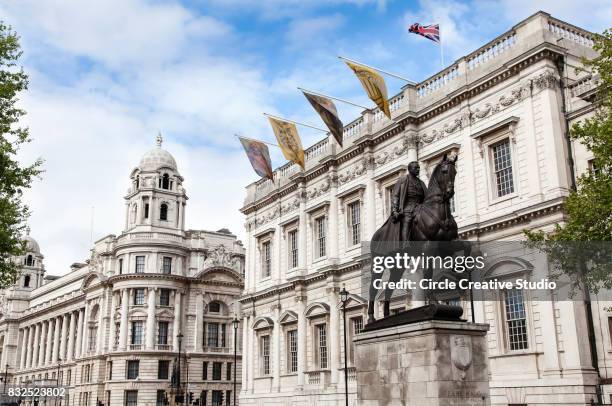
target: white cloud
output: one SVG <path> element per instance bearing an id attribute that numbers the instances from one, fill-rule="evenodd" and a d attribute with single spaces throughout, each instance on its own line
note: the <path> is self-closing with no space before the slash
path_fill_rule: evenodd
<path id="1" fill-rule="evenodd" d="M 312 47 L 320 46 L 320 42 L 329 42 L 329 35 L 344 23 L 344 18 L 338 14 L 335 15 L 296 19 L 290 23 L 287 33 L 287 38 L 292 45 L 303 45 L 308 44 Z"/>

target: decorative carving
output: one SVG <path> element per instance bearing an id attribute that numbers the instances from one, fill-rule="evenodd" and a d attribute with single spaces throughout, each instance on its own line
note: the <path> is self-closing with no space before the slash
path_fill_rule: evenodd
<path id="1" fill-rule="evenodd" d="M 278 207 L 274 207 L 269 213 L 265 214 L 260 217 L 256 218 L 255 222 L 256 226 L 260 226 L 269 222 L 273 220 L 278 217 L 280 211 Z M 298 205 L 299 207 L 299 202 Z"/>
<path id="2" fill-rule="evenodd" d="M 553 88 L 557 86 L 559 78 L 557 74 L 552 70 L 547 70 L 535 78 L 532 82 L 534 87 L 539 91 L 546 89 Z"/>
<path id="3" fill-rule="evenodd" d="M 299 208 L 300 203 L 298 198 L 294 199 L 294 200 L 283 205 L 281 205 L 281 215 L 284 215 L 292 212 Z"/>
<path id="4" fill-rule="evenodd" d="M 322 195 L 329 191 L 330 187 L 330 183 L 328 180 L 324 180 L 319 187 L 315 187 L 306 191 L 306 199 L 313 199 Z"/>
<path id="5" fill-rule="evenodd" d="M 354 166 L 350 167 L 347 171 L 339 175 L 338 178 L 339 184 L 344 184 L 352 180 L 353 180 L 362 175 L 366 172 L 366 166 L 364 160 L 357 162 Z"/>
<path id="6" fill-rule="evenodd" d="M 232 269 L 238 272 L 240 271 L 239 260 L 237 257 L 233 257 L 233 253 L 227 250 L 224 245 L 220 245 L 212 251 L 204 262 L 203 267 L 205 269 L 213 267 L 224 267 Z"/>
<path id="7" fill-rule="evenodd" d="M 462 380 L 465 380 L 467 371 L 471 365 L 472 361 L 472 348 L 471 337 L 467 336 L 450 336 L 451 350 L 451 359 L 454 365 L 459 371 L 460 376 L 458 377 Z"/>

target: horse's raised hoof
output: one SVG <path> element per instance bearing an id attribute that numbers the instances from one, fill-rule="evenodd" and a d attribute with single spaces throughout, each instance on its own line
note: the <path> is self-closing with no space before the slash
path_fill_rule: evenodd
<path id="1" fill-rule="evenodd" d="M 367 324 L 369 324 L 375 322 L 376 320 L 374 316 L 374 315 L 369 314 L 371 315 L 368 315 Z"/>

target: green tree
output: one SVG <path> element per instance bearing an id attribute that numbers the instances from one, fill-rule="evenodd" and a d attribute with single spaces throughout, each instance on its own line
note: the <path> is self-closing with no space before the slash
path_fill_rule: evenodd
<path id="1" fill-rule="evenodd" d="M 612 262 L 610 258 L 609 243 L 598 243 L 603 241 L 612 242 L 612 99 L 611 95 L 612 81 L 612 31 L 608 30 L 596 38 L 594 49 L 600 54 L 596 58 L 584 61 L 584 70 L 600 77 L 595 100 L 596 109 L 592 117 L 574 125 L 570 132 L 570 137 L 581 142 L 593 153 L 593 169 L 586 172 L 577 179 L 576 190 L 571 192 L 565 203 L 566 221 L 561 225 L 557 225 L 552 233 L 545 233 L 541 231 L 524 231 L 530 242 L 548 253 L 558 275 L 569 274 L 578 285 L 596 292 L 602 288 L 612 288 Z"/>
<path id="2" fill-rule="evenodd" d="M 14 281 L 17 275 L 18 267 L 12 262 L 12 257 L 23 254 L 24 246 L 23 234 L 29 213 L 28 207 L 24 204 L 22 199 L 24 190 L 30 187 L 33 178 L 39 175 L 42 162 L 40 158 L 30 165 L 24 165 L 19 162 L 17 156 L 21 146 L 31 141 L 27 127 L 19 127 L 19 120 L 26 112 L 17 106 L 19 93 L 27 89 L 28 85 L 28 77 L 17 63 L 22 53 L 17 35 L 11 28 L 0 21 L 0 287 L 5 287 Z"/>

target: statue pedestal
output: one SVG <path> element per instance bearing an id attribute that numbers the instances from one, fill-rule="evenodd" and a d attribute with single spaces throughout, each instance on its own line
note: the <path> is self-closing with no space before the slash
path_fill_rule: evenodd
<path id="1" fill-rule="evenodd" d="M 404 405 L 409 406 L 490 406 L 488 368 L 485 339 L 489 326 L 485 324 L 468 323 L 464 321 L 438 320 L 432 319 L 402 324 L 402 313 L 366 326 L 365 332 L 358 334 L 354 340 L 357 377 L 357 405 L 362 406 Z M 373 326 L 380 323 L 384 325 L 377 327 Z"/>

